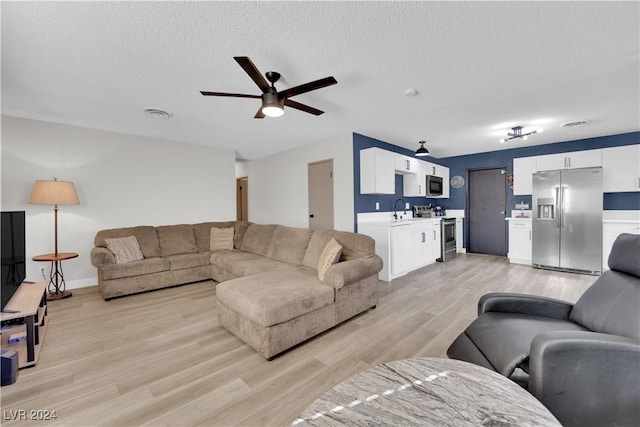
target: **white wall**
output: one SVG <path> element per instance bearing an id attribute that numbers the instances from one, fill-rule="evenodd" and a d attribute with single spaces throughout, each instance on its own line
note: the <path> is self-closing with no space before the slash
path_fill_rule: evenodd
<path id="1" fill-rule="evenodd" d="M 349 134 L 337 138 L 312 144 L 260 159 L 247 162 L 244 166 L 248 177 L 249 197 L 249 220 L 258 223 L 272 223 L 304 228 L 308 226 L 308 163 L 324 160 L 333 159 L 334 171 L 334 229 L 353 232 L 354 224 L 353 168 L 353 136 Z"/>
<path id="2" fill-rule="evenodd" d="M 59 207 L 59 252 L 79 252 L 79 258 L 62 262 L 68 288 L 97 284 L 96 269 L 91 265 L 89 255 L 96 232 L 102 229 L 141 225 L 159 225 L 235 219 L 235 154 L 233 150 L 226 150 L 104 131 L 3 116 L 1 135 L 1 210 L 26 210 L 26 253 L 28 261 L 35 255 L 54 252 L 54 217 L 51 206 L 27 204 L 35 179 L 50 180 L 54 177 L 75 183 L 81 205 Z M 27 280 L 41 280 L 40 268 L 46 267 L 48 276 L 49 264 L 27 261 Z"/>

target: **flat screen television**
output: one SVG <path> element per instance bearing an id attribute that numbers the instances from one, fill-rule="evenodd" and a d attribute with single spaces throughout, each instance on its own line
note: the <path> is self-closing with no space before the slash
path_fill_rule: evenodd
<path id="1" fill-rule="evenodd" d="M 1 243 L 0 251 L 1 265 L 1 288 L 0 290 L 2 303 L 1 310 L 4 310 L 6 305 L 24 280 L 26 276 L 26 264 L 25 260 L 26 256 L 25 241 L 25 211 L 4 211 L 0 213 L 1 219 L 0 239 Z"/>

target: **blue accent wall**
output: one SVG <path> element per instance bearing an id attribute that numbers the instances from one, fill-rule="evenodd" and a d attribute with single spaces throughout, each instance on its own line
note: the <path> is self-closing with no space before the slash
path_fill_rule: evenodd
<path id="1" fill-rule="evenodd" d="M 495 168 L 502 167 L 506 169 L 508 175 L 513 173 L 513 158 L 524 157 L 558 153 L 636 144 L 640 144 L 640 132 L 629 133 L 541 145 L 444 158 L 426 157 L 427 161 L 449 167 L 451 177 L 459 175 L 467 179 L 467 169 Z M 402 195 L 402 175 L 396 175 L 396 195 L 360 195 L 360 150 L 372 147 L 376 147 L 406 155 L 413 156 L 415 152 L 381 141 L 354 132 L 353 137 L 354 163 L 354 216 L 358 213 L 375 211 L 375 201 L 380 202 L 380 211 L 386 211 L 393 210 L 393 202 Z M 626 192 L 622 193 L 604 193 L 603 204 L 605 210 L 640 210 L 640 192 Z M 429 203 L 437 204 L 447 209 L 466 209 L 466 183 L 459 189 L 450 188 L 450 199 L 405 198 L 412 206 L 416 204 L 421 205 Z M 515 209 L 515 204 L 521 202 L 528 203 L 531 207 L 532 195 L 514 196 L 511 190 L 507 188 L 507 207 L 508 211 Z"/>

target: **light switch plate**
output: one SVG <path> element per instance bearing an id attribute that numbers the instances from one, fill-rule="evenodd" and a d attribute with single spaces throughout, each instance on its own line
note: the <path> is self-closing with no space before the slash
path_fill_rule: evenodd
<path id="1" fill-rule="evenodd" d="M 380 209 L 380 204 L 381 203 L 377 202 L 375 204 L 375 209 L 378 210 Z"/>

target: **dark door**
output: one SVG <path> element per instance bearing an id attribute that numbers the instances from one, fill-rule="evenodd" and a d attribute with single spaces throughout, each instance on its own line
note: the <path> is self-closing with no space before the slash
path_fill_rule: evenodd
<path id="1" fill-rule="evenodd" d="M 468 202 L 467 206 L 468 228 L 468 252 L 475 253 L 506 256 L 507 252 L 506 225 L 505 217 L 506 207 L 506 168 L 491 168 L 493 169 L 472 170 L 468 171 Z"/>

